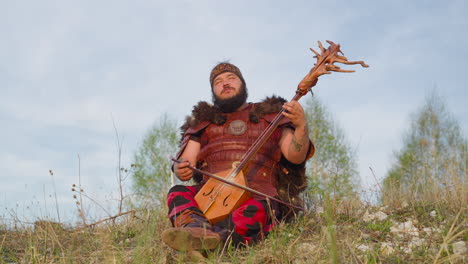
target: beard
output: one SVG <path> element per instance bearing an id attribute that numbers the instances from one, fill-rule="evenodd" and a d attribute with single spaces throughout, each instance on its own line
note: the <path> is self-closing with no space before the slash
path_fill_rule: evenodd
<path id="1" fill-rule="evenodd" d="M 244 82 L 240 88 L 239 93 L 234 96 L 230 98 L 225 99 L 221 99 L 212 92 L 212 99 L 215 106 L 219 108 L 222 112 L 226 113 L 230 113 L 235 111 L 246 102 L 248 95 L 246 85 L 245 86 Z"/>

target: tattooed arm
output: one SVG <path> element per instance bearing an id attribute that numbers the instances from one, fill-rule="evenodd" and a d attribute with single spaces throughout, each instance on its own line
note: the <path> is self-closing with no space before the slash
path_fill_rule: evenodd
<path id="1" fill-rule="evenodd" d="M 292 124 L 295 126 L 295 130 L 288 128 L 284 128 L 283 130 L 281 139 L 279 143 L 282 153 L 285 157 L 287 159 L 292 163 L 299 164 L 305 161 L 309 146 L 310 143 L 308 135 L 309 132 L 307 123 L 303 108 L 297 101 L 285 103 L 283 107 L 286 111 L 283 112 L 283 115 L 291 120 Z"/>

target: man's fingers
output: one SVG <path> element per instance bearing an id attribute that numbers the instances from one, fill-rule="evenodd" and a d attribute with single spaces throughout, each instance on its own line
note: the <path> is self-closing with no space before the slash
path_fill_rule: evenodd
<path id="1" fill-rule="evenodd" d="M 192 171 L 191 170 L 187 168 L 184 173 L 186 175 L 192 174 L 191 173 Z"/>
<path id="2" fill-rule="evenodd" d="M 283 107 L 283 108 L 289 112 L 297 112 L 301 111 L 301 107 L 302 108 L 298 102 L 292 101 L 294 102 L 289 102 L 284 104 Z"/>
<path id="3" fill-rule="evenodd" d="M 191 164 L 187 161 L 184 161 L 180 163 L 179 162 L 178 167 L 180 169 L 186 168 Z"/>
<path id="4" fill-rule="evenodd" d="M 283 112 L 282 114 L 286 117 L 290 119 L 292 118 L 290 117 L 294 116 L 292 114 L 287 112 Z"/>
<path id="5" fill-rule="evenodd" d="M 186 168 L 185 168 L 181 170 L 181 174 L 184 175 L 186 175 L 190 173 L 192 171 L 190 169 Z"/>
<path id="6" fill-rule="evenodd" d="M 283 114 L 286 114 L 284 115 L 288 114 L 290 115 L 294 113 L 294 109 L 291 107 L 286 105 L 282 107 L 287 111 L 283 111 Z"/>
<path id="7" fill-rule="evenodd" d="M 192 176 L 192 171 L 189 169 L 185 170 L 181 170 L 180 173 L 178 173 L 180 179 L 185 181 L 186 180 L 190 179 Z"/>

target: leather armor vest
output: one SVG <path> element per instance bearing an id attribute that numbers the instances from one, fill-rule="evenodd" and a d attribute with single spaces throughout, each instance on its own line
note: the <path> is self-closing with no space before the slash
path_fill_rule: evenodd
<path id="1" fill-rule="evenodd" d="M 226 114 L 226 122 L 221 125 L 211 124 L 207 126 L 201 136 L 201 150 L 198 156 L 198 161 L 201 165 L 201 169 L 213 173 L 231 169 L 233 165 L 233 162 L 240 161 L 243 156 L 254 142 L 267 127 L 269 124 L 265 119 L 261 118 L 258 123 L 254 123 L 249 120 L 249 113 L 254 104 L 251 104 L 242 111 Z M 276 183 L 276 167 L 281 158 L 281 151 L 278 145 L 282 132 L 281 128 L 277 128 L 270 137 L 258 151 L 251 160 L 247 166 L 245 176 L 250 187 L 263 193 L 273 196 L 277 196 Z M 208 178 L 206 175 L 203 180 L 204 183 Z"/>
<path id="2" fill-rule="evenodd" d="M 176 157 L 179 158 L 190 140 L 195 140 L 201 143 L 201 151 L 198 157 L 197 167 L 214 173 L 232 168 L 232 162 L 238 161 L 259 135 L 274 118 L 281 109 L 286 100 L 280 97 L 271 96 L 258 103 L 250 104 L 248 108 L 240 112 L 228 114 L 222 112 L 211 104 L 201 101 L 193 108 L 192 115 L 187 117 L 181 128 L 182 136 L 180 144 L 180 149 Z M 278 196 L 281 200 L 289 202 L 302 207 L 303 203 L 298 195 L 307 188 L 307 178 L 305 174 L 305 161 L 300 164 L 292 164 L 283 157 L 277 144 L 281 135 L 282 128 L 287 127 L 294 129 L 289 119 L 283 117 L 279 127 L 255 156 L 249 165 L 249 172 L 247 176 L 249 187 L 273 196 Z M 289 207 L 280 205 L 282 213 L 289 220 L 293 215 Z M 201 173 L 194 173 L 193 179 L 197 184 L 207 180 Z M 306 160 L 312 157 L 315 149 L 311 141 Z M 245 130 L 242 123 L 235 120 L 241 120 L 246 123 Z M 254 195 L 254 198 L 263 200 L 265 198 Z"/>

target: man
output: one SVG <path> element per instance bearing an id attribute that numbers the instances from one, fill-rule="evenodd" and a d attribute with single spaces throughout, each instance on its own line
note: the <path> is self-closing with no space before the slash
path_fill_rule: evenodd
<path id="1" fill-rule="evenodd" d="M 169 217 L 174 227 L 163 231 L 162 238 L 165 243 L 176 250 L 187 251 L 213 249 L 217 247 L 230 236 L 234 244 L 251 244 L 265 237 L 274 226 L 277 219 L 284 218 L 287 213 L 277 202 L 267 200 L 262 196 L 254 195 L 236 209 L 224 220 L 213 225 L 209 223 L 194 198 L 209 177 L 194 173 L 188 166 L 192 165 L 211 173 L 216 173 L 232 168 L 233 162 L 239 161 L 252 144 L 267 127 L 282 108 L 284 117 L 278 127 L 253 157 L 246 170 L 246 177 L 249 187 L 268 195 L 280 198 L 297 204 L 297 195 L 306 188 L 304 162 L 314 154 L 314 148 L 308 136 L 308 127 L 303 108 L 297 101 L 289 102 L 277 97 L 266 98 L 262 103 L 247 103 L 247 89 L 245 81 L 239 69 L 234 65 L 224 61 L 213 68 L 210 75 L 210 81 L 214 106 L 202 101 L 195 106 L 192 115 L 182 127 L 183 133 L 181 148 L 176 158 L 184 162 L 174 164 L 174 172 L 180 180 L 187 181 L 193 178 L 198 184 L 193 186 L 177 185 L 171 188 L 168 195 Z"/>

